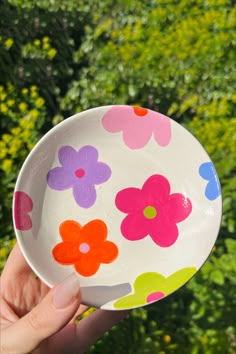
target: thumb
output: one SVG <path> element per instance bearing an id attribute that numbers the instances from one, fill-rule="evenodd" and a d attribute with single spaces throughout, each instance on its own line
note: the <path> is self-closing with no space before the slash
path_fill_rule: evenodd
<path id="1" fill-rule="evenodd" d="M 45 339 L 56 333 L 68 323 L 78 309 L 81 299 L 79 281 L 75 273 L 71 275 L 52 289 L 50 291 L 39 305 L 38 305 L 30 312 L 11 326 L 7 328 L 5 334 L 5 339 L 9 338 L 5 346 L 7 348 L 11 348 L 13 353 L 29 353 L 39 346 L 40 343 Z"/>

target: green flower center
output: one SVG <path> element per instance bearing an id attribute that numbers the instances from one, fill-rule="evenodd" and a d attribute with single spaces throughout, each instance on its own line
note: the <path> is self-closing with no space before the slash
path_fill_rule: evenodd
<path id="1" fill-rule="evenodd" d="M 143 213 L 146 218 L 151 219 L 155 218 L 157 214 L 157 210 L 152 206 L 148 206 L 144 209 Z"/>

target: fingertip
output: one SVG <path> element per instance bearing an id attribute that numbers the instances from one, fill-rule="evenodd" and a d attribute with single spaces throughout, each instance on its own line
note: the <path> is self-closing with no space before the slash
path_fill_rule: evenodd
<path id="1" fill-rule="evenodd" d="M 80 292 L 80 283 L 78 278 L 76 274 L 72 272 L 72 274 L 60 283 L 52 290 L 53 294 L 52 297 L 53 305 L 54 305 L 56 309 L 62 309 L 67 307 L 77 300 L 77 301 L 81 299 Z"/>

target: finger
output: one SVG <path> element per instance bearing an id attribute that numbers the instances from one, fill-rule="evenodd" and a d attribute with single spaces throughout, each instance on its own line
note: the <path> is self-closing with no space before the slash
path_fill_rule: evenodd
<path id="1" fill-rule="evenodd" d="M 79 320 L 79 317 L 85 313 L 90 307 L 85 305 L 80 305 L 79 309 L 78 310 L 75 314 L 74 317 L 73 317 L 71 322 L 73 323 L 78 320 Z"/>
<path id="2" fill-rule="evenodd" d="M 117 311 L 97 310 L 86 317 L 76 326 L 74 342 L 76 341 L 78 344 L 79 353 L 83 353 L 107 331 L 114 326 L 114 325 L 127 316 L 130 311 Z"/>
<path id="3" fill-rule="evenodd" d="M 6 329 L 3 338 L 2 347 L 7 348 L 6 352 L 18 354 L 19 353 L 27 353 L 33 351 L 45 339 L 56 333 L 68 323 L 77 311 L 80 304 L 80 291 L 78 278 L 74 273 L 72 275 L 52 289 L 39 305 L 38 305 L 29 313 L 11 326 Z"/>
<path id="4" fill-rule="evenodd" d="M 77 325 L 71 323 L 64 328 L 55 336 L 50 339 L 49 347 L 50 348 L 49 353 L 62 353 L 67 352 L 83 353 L 87 350 L 107 331 L 111 328 L 118 322 L 128 315 L 129 311 L 113 311 L 97 310 L 92 313 L 79 322 L 79 324 Z"/>
<path id="5" fill-rule="evenodd" d="M 1 296 L 0 299 L 0 313 L 1 325 L 5 326 L 9 325 L 9 322 L 11 322 L 13 323 L 20 319 L 19 318 L 12 308 L 9 305 L 5 299 Z M 1 282 L 0 284 L 0 290 L 1 288 Z M 1 335 L 0 337 L 1 339 Z"/>
<path id="6" fill-rule="evenodd" d="M 6 278 L 10 279 L 13 274 L 15 278 L 17 276 L 21 276 L 24 274 L 28 274 L 32 273 L 32 271 L 25 259 L 22 253 L 18 244 L 17 242 L 16 244 L 13 248 L 6 262 L 2 275 L 2 277 L 6 277 Z"/>

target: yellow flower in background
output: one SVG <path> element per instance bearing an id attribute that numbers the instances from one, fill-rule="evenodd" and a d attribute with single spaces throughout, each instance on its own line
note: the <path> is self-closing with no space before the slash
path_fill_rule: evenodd
<path id="1" fill-rule="evenodd" d="M 30 87 L 31 92 L 34 92 L 38 90 L 37 86 L 33 85 Z"/>
<path id="2" fill-rule="evenodd" d="M 35 146 L 34 145 L 33 143 L 28 143 L 27 146 L 29 150 L 33 150 L 31 149 Z"/>
<path id="3" fill-rule="evenodd" d="M 23 112 L 25 112 L 26 111 L 28 107 L 26 103 L 25 102 L 21 102 L 18 106 L 20 111 Z"/>
<path id="4" fill-rule="evenodd" d="M 33 42 L 35 46 L 39 47 L 41 45 L 41 41 L 39 39 L 35 39 L 34 42 Z"/>
<path id="5" fill-rule="evenodd" d="M 22 130 L 18 127 L 13 128 L 11 129 L 11 133 L 14 135 L 19 135 L 21 131 Z"/>
<path id="6" fill-rule="evenodd" d="M 4 101 L 7 96 L 7 94 L 3 92 L 3 93 L 0 94 L 0 97 L 1 101 Z"/>
<path id="7" fill-rule="evenodd" d="M 37 98 L 37 100 L 35 102 L 36 107 L 40 108 L 41 107 L 44 105 L 45 101 L 42 97 L 41 97 Z"/>
<path id="8" fill-rule="evenodd" d="M 4 92 L 4 88 L 1 84 L 0 89 L 0 94 L 3 90 Z"/>
<path id="9" fill-rule="evenodd" d="M 2 166 L 1 166 L 3 171 L 7 173 L 9 173 L 11 170 L 12 165 L 13 161 L 14 160 L 9 159 L 5 159 L 2 164 Z"/>
<path id="10" fill-rule="evenodd" d="M 14 158 L 15 156 L 13 155 L 16 155 L 21 147 L 22 141 L 18 139 L 14 139 L 16 138 L 12 139 L 12 141 L 10 145 L 9 151 L 8 151 L 11 156 L 12 154 Z"/>
<path id="11" fill-rule="evenodd" d="M 1 103 L 0 106 L 0 112 L 5 113 L 7 113 L 8 109 L 7 105 L 5 103 Z"/>
<path id="12" fill-rule="evenodd" d="M 9 99 L 9 101 L 8 99 L 6 103 L 8 107 L 12 107 L 15 103 L 15 100 L 11 99 Z"/>
<path id="13" fill-rule="evenodd" d="M 24 142 L 28 142 L 29 138 L 30 139 L 32 132 L 29 130 L 24 130 L 21 135 L 21 137 Z"/>
<path id="14" fill-rule="evenodd" d="M 202 336 L 201 338 L 200 336 L 200 340 L 202 344 L 207 344 L 208 340 L 206 336 Z"/>
<path id="15" fill-rule="evenodd" d="M 233 94 L 232 97 L 232 102 L 235 103 L 236 103 L 236 94 Z"/>
<path id="16" fill-rule="evenodd" d="M 34 92 L 31 92 L 30 96 L 31 98 L 35 98 L 38 97 L 38 93 L 36 91 L 32 91 Z"/>
<path id="17" fill-rule="evenodd" d="M 31 117 L 35 119 L 39 116 L 39 111 L 37 109 L 33 109 L 29 111 L 30 118 Z"/>
<path id="18" fill-rule="evenodd" d="M 11 245 L 13 248 L 16 244 L 16 242 L 17 242 L 15 238 L 12 240 L 10 240 Z"/>
<path id="19" fill-rule="evenodd" d="M 48 43 L 43 43 L 43 49 L 46 50 L 50 48 L 50 44 Z"/>
<path id="20" fill-rule="evenodd" d="M 5 146 L 4 148 L 0 148 L 0 159 L 2 159 L 6 157 L 8 152 L 7 148 Z"/>
<path id="21" fill-rule="evenodd" d="M 30 93 L 31 98 L 35 98 L 38 97 L 38 87 L 34 85 L 33 84 L 30 88 L 31 95 Z"/>
<path id="22" fill-rule="evenodd" d="M 48 52 L 48 54 L 49 58 L 53 59 L 56 55 L 57 54 L 57 50 L 55 48 L 51 48 Z"/>
<path id="23" fill-rule="evenodd" d="M 30 121 L 28 116 L 27 118 L 25 118 L 21 119 L 19 123 L 20 127 L 21 127 L 26 130 L 28 129 L 29 130 L 34 128 L 34 122 Z"/>
<path id="24" fill-rule="evenodd" d="M 42 41 L 44 42 L 42 43 L 48 43 L 50 40 L 48 36 L 44 36 L 46 37 L 43 37 Z"/>
<path id="25" fill-rule="evenodd" d="M 163 339 L 166 344 L 169 344 L 171 341 L 171 336 L 167 334 L 165 335 L 164 335 Z"/>
<path id="26" fill-rule="evenodd" d="M 8 49 L 10 49 L 12 46 L 14 42 L 15 41 L 11 38 L 7 38 L 4 42 L 5 47 Z"/>
<path id="27" fill-rule="evenodd" d="M 11 139 L 11 135 L 9 134 L 3 134 L 2 137 L 2 141 L 5 141 L 3 142 L 8 143 Z"/>
<path id="28" fill-rule="evenodd" d="M 27 95 L 28 93 L 28 89 L 27 88 L 23 88 L 25 89 L 21 89 L 23 90 L 21 91 L 23 95 Z"/>
<path id="29" fill-rule="evenodd" d="M 0 250 L 0 258 L 6 258 L 7 256 L 7 251 L 5 247 L 2 247 Z"/>
<path id="30" fill-rule="evenodd" d="M 53 117 L 52 121 L 53 125 L 56 125 L 64 119 L 62 115 L 58 114 L 57 114 Z"/>
<path id="31" fill-rule="evenodd" d="M 8 94 L 10 94 L 14 92 L 15 90 L 14 84 L 13 86 L 11 83 L 7 83 L 7 90 Z"/>

